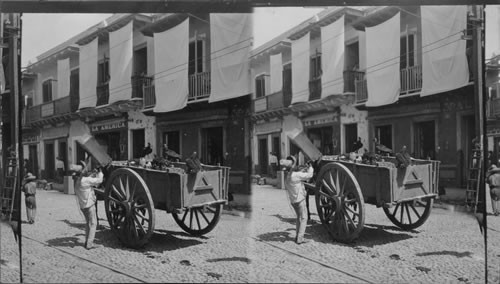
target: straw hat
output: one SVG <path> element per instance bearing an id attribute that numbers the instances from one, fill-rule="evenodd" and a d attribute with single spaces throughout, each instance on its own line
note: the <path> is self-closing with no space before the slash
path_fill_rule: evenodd
<path id="1" fill-rule="evenodd" d="M 36 179 L 36 175 L 35 177 L 32 173 L 28 172 L 24 179 L 24 180 L 28 182 L 29 181 L 37 180 Z"/>

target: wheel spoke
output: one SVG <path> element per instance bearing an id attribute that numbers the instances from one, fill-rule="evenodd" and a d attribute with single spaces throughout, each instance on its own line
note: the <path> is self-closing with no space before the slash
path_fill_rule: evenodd
<path id="1" fill-rule="evenodd" d="M 331 196 L 325 193 L 320 190 L 319 193 L 320 195 L 328 200 L 329 199 L 331 199 Z"/>
<path id="2" fill-rule="evenodd" d="M 111 201 L 116 203 L 118 205 L 122 203 L 122 202 L 118 200 L 111 196 L 108 196 L 108 197 Z"/>
<path id="3" fill-rule="evenodd" d="M 134 215 L 134 220 L 137 225 L 140 229 L 144 236 L 145 235 L 147 234 L 147 233 L 144 228 L 140 221 L 138 220 L 137 216 Z"/>
<path id="4" fill-rule="evenodd" d="M 404 204 L 401 205 L 400 218 L 400 222 L 403 223 L 404 211 Z"/>
<path id="5" fill-rule="evenodd" d="M 192 225 L 193 217 L 193 210 L 189 209 L 190 213 L 190 223 L 189 228 L 192 229 L 193 229 Z"/>
<path id="6" fill-rule="evenodd" d="M 336 171 L 335 182 L 335 186 L 337 190 L 339 196 L 342 196 L 344 193 L 343 188 L 340 187 L 339 178 L 339 171 Z"/>
<path id="7" fill-rule="evenodd" d="M 209 224 L 210 223 L 204 212 L 201 210 L 200 209 L 200 213 L 202 217 L 203 217 L 207 224 Z"/>
<path id="8" fill-rule="evenodd" d="M 409 224 L 412 224 L 412 222 L 409 209 L 408 206 L 410 205 L 407 203 L 405 203 L 406 210 Z"/>
<path id="9" fill-rule="evenodd" d="M 359 214 L 360 213 L 356 212 L 349 207 L 347 206 L 344 207 L 344 208 L 356 216 L 359 216 Z"/>
<path id="10" fill-rule="evenodd" d="M 182 219 L 183 224 L 185 220 L 189 210 L 185 210 L 182 218 Z"/>
<path id="11" fill-rule="evenodd" d="M 216 213 L 216 210 L 208 206 L 205 208 L 208 212 L 209 211 L 214 214 Z"/>
<path id="12" fill-rule="evenodd" d="M 122 200 L 126 200 L 126 198 L 120 190 L 119 190 L 113 183 L 111 187 L 113 191 L 113 192 L 117 194 L 119 199 L 120 197 Z"/>
<path id="13" fill-rule="evenodd" d="M 129 177 L 127 176 L 125 176 L 125 191 L 127 199 L 127 200 L 131 200 L 130 190 L 129 185 Z"/>
<path id="14" fill-rule="evenodd" d="M 422 218 L 421 217 L 420 213 L 418 212 L 416 208 L 412 205 L 410 205 L 410 206 L 416 215 L 417 215 L 418 219 Z"/>
<path id="15" fill-rule="evenodd" d="M 396 213 L 399 208 L 400 204 L 398 203 L 395 207 L 394 212 L 393 210 L 392 216 L 395 217 Z"/>
<path id="16" fill-rule="evenodd" d="M 127 194 L 125 190 L 125 186 L 124 188 L 122 177 L 119 177 L 118 180 L 119 181 L 119 185 L 118 187 L 119 189 L 122 194 L 123 197 L 124 195 L 125 200 L 129 201 Z"/>
<path id="17" fill-rule="evenodd" d="M 200 223 L 198 215 L 198 209 L 193 209 L 197 223 L 199 231 L 200 230 L 202 229 Z"/>
<path id="18" fill-rule="evenodd" d="M 335 191 L 333 190 L 325 179 L 322 179 L 322 182 L 324 186 L 323 188 L 327 189 L 331 194 L 332 196 L 336 195 Z"/>
<path id="19" fill-rule="evenodd" d="M 339 190 L 336 186 L 335 188 L 335 183 L 333 179 L 333 173 L 329 173 L 329 183 L 331 186 L 334 192 L 334 195 L 338 195 L 339 194 Z"/>

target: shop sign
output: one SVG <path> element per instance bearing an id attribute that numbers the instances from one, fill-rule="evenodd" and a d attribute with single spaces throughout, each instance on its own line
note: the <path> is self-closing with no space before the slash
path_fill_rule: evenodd
<path id="1" fill-rule="evenodd" d="M 120 121 L 114 121 L 102 123 L 98 123 L 92 124 L 91 129 L 92 132 L 108 131 L 111 130 L 125 128 L 126 126 L 126 121 L 122 120 L 118 120 Z"/>
<path id="2" fill-rule="evenodd" d="M 35 143 L 40 141 L 40 136 L 38 135 L 23 135 L 22 140 L 23 143 Z"/>

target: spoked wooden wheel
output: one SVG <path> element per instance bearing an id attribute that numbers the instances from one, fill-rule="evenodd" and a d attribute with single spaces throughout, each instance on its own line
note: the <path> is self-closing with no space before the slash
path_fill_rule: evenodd
<path id="1" fill-rule="evenodd" d="M 350 242 L 358 237 L 364 226 L 364 200 L 358 183 L 351 171 L 343 165 L 336 163 L 331 163 L 323 166 L 317 178 L 316 187 L 316 206 L 321 222 L 326 228 L 333 239 L 342 242 Z"/>
<path id="2" fill-rule="evenodd" d="M 129 247 L 135 248 L 139 248 L 146 244 L 153 233 L 154 229 L 155 221 L 154 207 L 150 193 L 147 186 L 139 174 L 132 170 L 127 168 L 123 168 L 113 171 L 107 183 L 105 194 L 105 206 L 107 218 L 111 229 L 123 244 Z"/>
<path id="3" fill-rule="evenodd" d="M 418 199 L 410 201 L 402 202 L 397 204 L 393 207 L 389 208 L 382 208 L 387 216 L 394 224 L 402 229 L 407 230 L 411 230 L 416 228 L 422 225 L 426 221 L 430 214 L 432 208 L 433 202 L 433 198 L 427 198 L 423 199 Z"/>
<path id="4" fill-rule="evenodd" d="M 211 205 L 207 205 L 200 207 L 188 208 L 183 212 L 179 214 L 173 212 L 172 214 L 174 219 L 179 226 L 186 232 L 192 235 L 196 236 L 200 236 L 205 234 L 209 232 L 214 229 L 218 222 L 220 218 L 222 204 L 215 204 Z"/>

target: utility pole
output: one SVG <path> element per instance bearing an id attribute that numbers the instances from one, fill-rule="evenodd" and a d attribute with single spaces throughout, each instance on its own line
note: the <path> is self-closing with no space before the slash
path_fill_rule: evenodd
<path id="1" fill-rule="evenodd" d="M 22 99 L 20 75 L 20 64 L 19 66 L 21 52 L 20 45 L 21 38 L 20 34 L 21 30 L 21 25 L 20 14 L 8 14 L 7 18 L 9 19 L 8 24 L 4 23 L 5 33 L 8 37 L 9 53 L 9 67 L 7 73 L 10 84 L 10 108 L 9 112 L 10 116 L 10 135 L 11 139 L 10 144 L 13 148 L 16 154 L 16 160 L 18 172 L 15 190 L 14 209 L 12 213 L 13 226 L 17 226 L 16 232 L 19 249 L 20 282 L 23 283 L 22 268 L 22 252 L 21 213 L 21 198 L 22 180 L 24 175 L 22 137 L 22 114 L 21 110 L 22 104 Z"/>
<path id="2" fill-rule="evenodd" d="M 485 72 L 484 65 L 484 5 L 472 5 L 472 11 L 473 47 L 473 61 L 475 105 L 476 134 L 480 139 L 483 162 L 479 180 L 480 185 L 478 195 L 478 203 L 474 212 L 483 229 L 485 266 L 485 281 L 488 282 L 488 260 L 487 237 L 487 229 L 486 188 L 485 183 L 488 164 L 488 140 L 486 135 L 487 131 L 485 120 L 486 118 L 486 106 L 484 76 Z"/>

